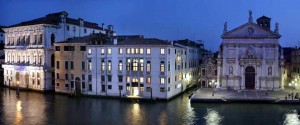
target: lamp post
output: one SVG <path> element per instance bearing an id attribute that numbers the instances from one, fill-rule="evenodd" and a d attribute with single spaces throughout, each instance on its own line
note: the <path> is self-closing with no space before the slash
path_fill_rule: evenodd
<path id="1" fill-rule="evenodd" d="M 215 80 L 212 80 L 212 96 L 214 96 L 214 90 L 215 84 Z"/>
<path id="2" fill-rule="evenodd" d="M 17 81 L 17 88 L 16 92 L 19 97 L 19 81 Z"/>

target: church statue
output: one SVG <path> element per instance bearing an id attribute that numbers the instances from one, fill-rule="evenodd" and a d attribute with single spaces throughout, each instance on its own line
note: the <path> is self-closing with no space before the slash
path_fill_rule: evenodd
<path id="1" fill-rule="evenodd" d="M 276 21 L 275 28 L 274 32 L 278 34 L 279 32 L 279 27 L 278 29 L 279 23 L 277 22 Z"/>
<path id="2" fill-rule="evenodd" d="M 223 33 L 224 35 L 227 31 L 227 22 L 224 23 L 224 28 Z"/>
<path id="3" fill-rule="evenodd" d="M 229 68 L 229 74 L 232 75 L 233 73 L 233 67 L 231 65 Z"/>
<path id="4" fill-rule="evenodd" d="M 253 22 L 252 13 L 251 9 L 250 11 L 249 9 L 249 22 Z"/>
<path id="5" fill-rule="evenodd" d="M 269 76 L 272 75 L 272 67 L 269 67 L 268 70 L 268 74 Z"/>

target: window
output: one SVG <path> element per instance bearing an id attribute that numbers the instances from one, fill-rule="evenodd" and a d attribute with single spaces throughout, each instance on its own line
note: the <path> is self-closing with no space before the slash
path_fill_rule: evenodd
<path id="1" fill-rule="evenodd" d="M 91 54 L 92 52 L 92 50 L 90 49 L 88 49 L 88 54 Z"/>
<path id="2" fill-rule="evenodd" d="M 68 80 L 68 74 L 65 74 L 65 80 Z"/>
<path id="3" fill-rule="evenodd" d="M 143 48 L 140 48 L 140 54 L 143 54 L 144 50 Z"/>
<path id="4" fill-rule="evenodd" d="M 76 31 L 76 27 L 74 25 L 73 29 L 74 33 Z"/>
<path id="5" fill-rule="evenodd" d="M 108 54 L 111 54 L 111 48 L 108 48 Z"/>
<path id="6" fill-rule="evenodd" d="M 142 77 L 140 77 L 140 83 L 144 83 L 144 78 Z"/>
<path id="7" fill-rule="evenodd" d="M 82 82 L 82 89 L 85 89 L 85 82 Z"/>
<path id="8" fill-rule="evenodd" d="M 151 71 L 151 62 L 149 61 L 147 61 L 147 67 L 146 71 L 149 72 Z"/>
<path id="9" fill-rule="evenodd" d="M 55 46 L 55 51 L 60 51 L 60 46 Z"/>
<path id="10" fill-rule="evenodd" d="M 74 74 L 71 74 L 71 80 L 75 79 L 74 78 Z"/>
<path id="11" fill-rule="evenodd" d="M 65 84 L 65 87 L 68 88 L 70 86 L 67 84 Z"/>
<path id="12" fill-rule="evenodd" d="M 82 61 L 82 70 L 85 70 L 85 61 Z"/>
<path id="13" fill-rule="evenodd" d="M 59 77 L 59 73 L 56 73 L 56 79 L 61 79 Z"/>
<path id="14" fill-rule="evenodd" d="M 143 92 L 144 92 L 144 84 L 140 84 L 140 91 Z"/>
<path id="15" fill-rule="evenodd" d="M 131 54 L 135 54 L 135 49 L 133 48 L 131 48 Z"/>
<path id="16" fill-rule="evenodd" d="M 161 61 L 160 66 L 160 72 L 165 72 L 165 65 L 163 61 Z"/>
<path id="17" fill-rule="evenodd" d="M 88 61 L 88 70 L 90 70 L 91 72 L 92 68 L 92 63 L 90 59 Z"/>
<path id="18" fill-rule="evenodd" d="M 56 83 L 56 86 L 59 86 L 59 83 Z M 33 82 L 33 84 L 34 84 L 34 83 Z"/>
<path id="19" fill-rule="evenodd" d="M 123 81 L 123 76 L 121 75 L 118 76 L 118 80 L 121 84 Z"/>
<path id="20" fill-rule="evenodd" d="M 88 75 L 88 81 L 92 81 L 92 75 Z"/>
<path id="21" fill-rule="evenodd" d="M 69 32 L 69 25 L 67 25 L 67 29 Z"/>
<path id="22" fill-rule="evenodd" d="M 112 80 L 112 75 L 107 75 L 108 79 L 108 82 L 111 82 Z"/>
<path id="23" fill-rule="evenodd" d="M 85 33 L 87 33 L 87 29 L 85 27 L 84 32 Z"/>
<path id="24" fill-rule="evenodd" d="M 165 88 L 163 87 L 161 87 L 160 90 L 160 92 L 165 92 Z"/>
<path id="25" fill-rule="evenodd" d="M 170 54 L 170 49 L 168 49 L 168 54 Z"/>
<path id="26" fill-rule="evenodd" d="M 140 59 L 140 71 L 144 71 L 144 59 Z"/>
<path id="27" fill-rule="evenodd" d="M 146 52 L 147 54 L 151 54 L 151 49 L 149 48 L 147 48 Z"/>
<path id="28" fill-rule="evenodd" d="M 165 78 L 160 78 L 160 83 L 163 84 L 165 83 Z"/>
<path id="29" fill-rule="evenodd" d="M 160 54 L 163 54 L 161 55 L 165 54 L 165 49 L 161 48 L 160 50 Z"/>
<path id="30" fill-rule="evenodd" d="M 148 77 L 147 76 L 146 83 L 151 83 L 151 79 L 152 78 Z"/>
<path id="31" fill-rule="evenodd" d="M 146 87 L 146 91 L 149 92 L 151 92 L 151 87 Z"/>
<path id="32" fill-rule="evenodd" d="M 59 61 L 56 61 L 56 69 L 59 69 Z"/>
<path id="33" fill-rule="evenodd" d="M 119 54 L 123 54 L 123 49 L 121 48 L 119 48 Z"/>
<path id="34" fill-rule="evenodd" d="M 89 91 L 92 91 L 92 84 L 89 84 Z"/>
<path id="35" fill-rule="evenodd" d="M 104 82 L 105 82 L 105 76 L 103 75 L 101 75 L 101 81 Z"/>
<path id="36" fill-rule="evenodd" d="M 101 48 L 101 54 L 104 55 L 105 51 L 105 49 L 103 48 Z"/>
<path id="37" fill-rule="evenodd" d="M 108 71 L 111 71 L 112 67 L 112 65 L 111 60 L 108 60 Z"/>
<path id="38" fill-rule="evenodd" d="M 104 71 L 105 69 L 105 61 L 103 59 L 101 62 L 101 70 Z"/>
<path id="39" fill-rule="evenodd" d="M 72 64 L 70 64 L 71 66 L 71 70 L 74 69 L 74 65 L 73 61 L 69 62 Z"/>
<path id="40" fill-rule="evenodd" d="M 120 71 L 122 71 L 122 67 L 123 63 L 122 65 L 122 60 L 119 60 L 118 69 Z"/>
<path id="41" fill-rule="evenodd" d="M 85 74 L 82 74 L 82 80 L 85 80 Z"/>
<path id="42" fill-rule="evenodd" d="M 126 71 L 130 71 L 130 60 L 131 59 L 127 58 L 126 65 Z"/>
<path id="43" fill-rule="evenodd" d="M 68 69 L 68 61 L 65 61 L 65 69 Z"/>
<path id="44" fill-rule="evenodd" d="M 126 91 L 130 91 L 130 84 L 128 82 L 126 85 Z"/>
<path id="45" fill-rule="evenodd" d="M 126 82 L 129 83 L 130 81 L 130 77 L 128 75 L 126 78 Z"/>
<path id="46" fill-rule="evenodd" d="M 170 71 L 170 62 L 168 60 L 168 71 Z"/>
<path id="47" fill-rule="evenodd" d="M 130 48 L 126 48 L 126 54 L 130 54 Z"/>
<path id="48" fill-rule="evenodd" d="M 112 89 L 112 85 L 108 85 L 108 89 Z"/>
<path id="49" fill-rule="evenodd" d="M 168 78 L 168 84 L 170 84 L 170 78 Z"/>
<path id="50" fill-rule="evenodd" d="M 80 51 L 86 51 L 86 46 L 80 46 Z"/>
<path id="51" fill-rule="evenodd" d="M 138 71 L 138 59 L 133 59 L 133 67 L 132 65 L 133 71 Z"/>
<path id="52" fill-rule="evenodd" d="M 139 54 L 139 49 L 137 47 L 135 50 L 135 54 Z"/>

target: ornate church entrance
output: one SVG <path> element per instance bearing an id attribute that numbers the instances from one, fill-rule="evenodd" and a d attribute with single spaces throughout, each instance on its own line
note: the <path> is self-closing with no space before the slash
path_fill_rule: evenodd
<path id="1" fill-rule="evenodd" d="M 254 89 L 255 85 L 255 70 L 252 66 L 248 66 L 245 70 L 245 85 L 246 89 Z"/>

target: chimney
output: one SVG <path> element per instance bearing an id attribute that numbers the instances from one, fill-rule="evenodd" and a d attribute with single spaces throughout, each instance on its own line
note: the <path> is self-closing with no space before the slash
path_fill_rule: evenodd
<path id="1" fill-rule="evenodd" d="M 102 23 L 102 30 L 104 30 L 104 23 Z"/>
<path id="2" fill-rule="evenodd" d="M 119 42 L 118 41 L 115 37 L 115 39 L 113 39 L 114 46 L 115 45 Z"/>

